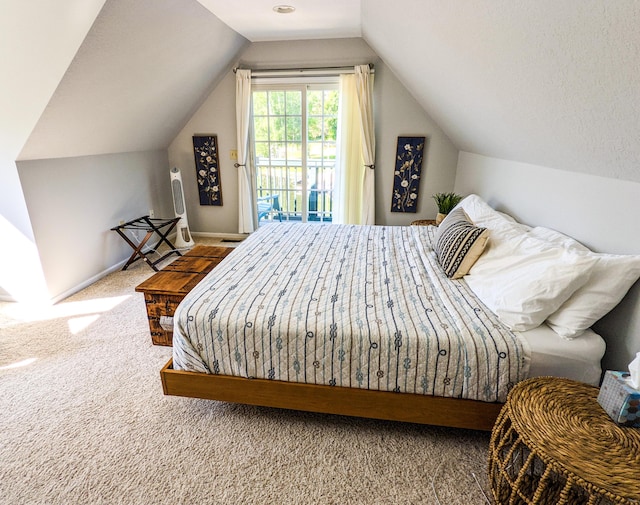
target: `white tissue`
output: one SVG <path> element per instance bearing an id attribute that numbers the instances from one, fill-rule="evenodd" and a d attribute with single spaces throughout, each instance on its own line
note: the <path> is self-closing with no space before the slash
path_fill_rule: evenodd
<path id="1" fill-rule="evenodd" d="M 636 389 L 640 389 L 640 352 L 638 352 L 635 358 L 629 365 L 630 379 L 632 386 Z"/>

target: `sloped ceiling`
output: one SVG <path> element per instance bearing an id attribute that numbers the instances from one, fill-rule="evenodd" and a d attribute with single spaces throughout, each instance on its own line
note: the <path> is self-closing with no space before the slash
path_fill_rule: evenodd
<path id="1" fill-rule="evenodd" d="M 460 150 L 506 159 L 640 182 L 640 2 L 634 0 L 405 0 L 349 0 L 346 9 L 359 4 L 362 35 Z M 265 28 L 265 13 L 260 9 L 242 9 L 243 23 L 233 30 L 213 14 L 227 15 L 231 5 L 236 11 L 241 2 L 230 0 L 108 0 L 20 155 L 20 159 L 45 158 L 165 148 L 207 93 L 228 70 L 252 36 L 267 40 L 286 40 L 299 27 L 292 16 L 290 26 L 274 26 L 270 33 L 250 31 Z M 296 8 L 327 3 L 322 0 L 289 0 Z M 301 38 L 315 38 L 313 25 L 294 33 Z M 259 1 L 271 9 L 276 2 Z"/>
<path id="2" fill-rule="evenodd" d="M 104 4 L 105 0 L 65 0 L 64 6 L 53 2 L 25 2 L 18 0 L 3 0 L 0 6 L 0 62 L 3 77 L 0 81 L 0 153 L 5 154 L 14 161 L 35 125 Z"/>
<path id="3" fill-rule="evenodd" d="M 19 156 L 19 160 L 64 157 L 159 149 L 165 149 L 216 82 L 229 68 L 236 56 L 248 42 L 195 0 L 107 0 Z"/>
<path id="4" fill-rule="evenodd" d="M 506 159 L 640 182 L 640 2 L 633 0 L 413 0 L 364 0 L 362 4 L 363 36 L 461 150 Z"/>

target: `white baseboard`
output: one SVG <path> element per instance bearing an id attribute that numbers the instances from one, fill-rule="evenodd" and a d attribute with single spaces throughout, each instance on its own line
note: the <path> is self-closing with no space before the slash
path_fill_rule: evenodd
<path id="1" fill-rule="evenodd" d="M 51 303 L 56 303 L 78 292 L 110 274 L 121 269 L 125 265 L 129 258 L 126 258 L 106 269 L 75 286 L 58 295 L 54 296 L 51 300 Z M 178 233 L 174 232 L 167 237 L 174 244 L 177 234 Z M 145 254 L 151 251 L 150 245 L 142 249 Z M 135 261 L 142 261 L 140 258 Z M 129 253 L 132 251 L 126 251 Z"/>
<path id="2" fill-rule="evenodd" d="M 223 239 L 240 240 L 247 238 L 248 234 L 230 233 L 226 233 L 204 232 L 193 232 L 190 234 L 194 237 L 217 238 Z"/>
<path id="3" fill-rule="evenodd" d="M 127 260 L 122 260 L 121 262 L 106 269 L 77 285 L 51 298 L 48 303 L 54 304 L 78 292 L 94 283 L 113 272 L 119 270 L 123 267 Z M 9 302 L 18 302 L 14 298 L 9 295 L 0 295 L 0 301 Z"/>
<path id="4" fill-rule="evenodd" d="M 56 303 L 78 292 L 110 274 L 121 269 L 123 267 L 127 260 L 123 260 L 117 264 L 110 267 L 93 276 L 88 279 L 64 292 L 52 298 L 51 302 Z"/>

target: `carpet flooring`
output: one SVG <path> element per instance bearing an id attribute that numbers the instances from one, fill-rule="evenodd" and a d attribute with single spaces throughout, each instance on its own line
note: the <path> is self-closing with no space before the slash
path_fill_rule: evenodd
<path id="1" fill-rule="evenodd" d="M 154 273 L 140 262 L 128 270 L 115 272 L 52 307 L 34 309 L 21 304 L 0 303 L 0 504 L 316 504 L 489 504 L 486 477 L 488 433 L 238 405 L 162 395 L 159 370 L 170 357 L 171 349 L 151 345 L 143 295 L 134 291 L 135 286 Z"/>

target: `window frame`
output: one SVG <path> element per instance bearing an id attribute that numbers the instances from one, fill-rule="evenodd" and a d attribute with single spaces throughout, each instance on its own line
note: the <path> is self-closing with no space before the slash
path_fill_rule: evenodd
<path id="1" fill-rule="evenodd" d="M 256 197 L 263 196 L 257 192 L 262 191 L 258 188 L 259 166 L 257 162 L 256 144 L 263 141 L 256 140 L 255 129 L 254 105 L 253 100 L 254 92 L 271 91 L 296 91 L 301 93 L 301 174 L 304 174 L 301 183 L 301 209 L 283 211 L 280 215 L 286 214 L 286 218 L 300 216 L 302 222 L 331 222 L 333 218 L 333 210 L 315 210 L 316 219 L 309 219 L 309 199 L 311 192 L 309 185 L 309 153 L 308 124 L 309 116 L 307 92 L 317 90 L 336 90 L 339 94 L 339 76 L 323 76 L 320 77 L 266 78 L 257 78 L 252 81 L 252 108 L 251 137 L 252 151 L 254 155 L 254 164 L 256 171 Z M 326 194 L 326 190 L 315 188 L 316 195 Z M 274 189 L 297 192 L 297 190 L 291 190 L 283 188 L 268 188 L 269 191 Z M 288 164 L 288 157 L 285 155 L 285 163 L 287 168 L 294 166 Z M 286 108 L 284 116 L 286 124 L 287 117 L 295 117 L 286 113 Z M 271 166 L 271 149 L 269 149 L 269 166 Z M 325 138 L 320 141 L 324 152 Z M 268 134 L 269 147 L 273 141 Z M 272 116 L 268 113 L 265 117 L 269 120 Z M 288 143 L 285 132 L 284 145 Z M 338 141 L 336 131 L 336 150 Z M 339 110 L 336 115 L 339 122 Z M 290 221 L 297 221 L 297 219 L 286 219 Z M 287 170 L 287 178 L 291 172 Z M 321 118 L 329 117 L 322 114 Z"/>

